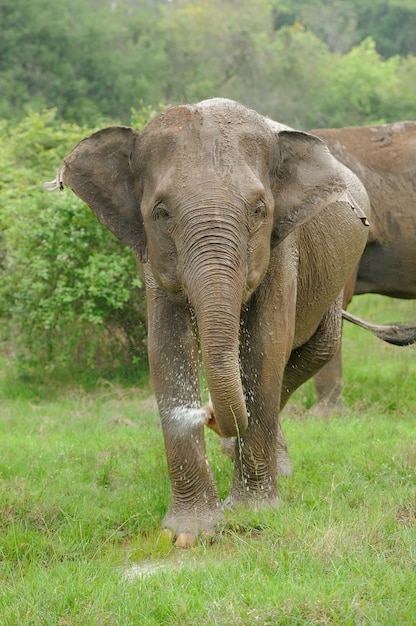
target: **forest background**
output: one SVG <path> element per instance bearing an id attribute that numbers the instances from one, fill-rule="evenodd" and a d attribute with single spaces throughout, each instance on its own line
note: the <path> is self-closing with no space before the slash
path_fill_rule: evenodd
<path id="1" fill-rule="evenodd" d="M 115 123 L 130 124 L 139 129 L 164 106 L 218 96 L 236 99 L 281 122 L 303 129 L 384 123 L 416 118 L 416 0 L 54 0 L 0 0 L 0 328 L 3 350 L 16 359 L 22 372 L 79 369 L 103 372 L 113 367 L 145 368 L 146 356 L 144 293 L 132 255 L 96 222 L 90 211 L 69 191 L 49 196 L 43 189 L 43 181 L 53 178 L 59 162 L 80 139 L 99 127 Z"/>

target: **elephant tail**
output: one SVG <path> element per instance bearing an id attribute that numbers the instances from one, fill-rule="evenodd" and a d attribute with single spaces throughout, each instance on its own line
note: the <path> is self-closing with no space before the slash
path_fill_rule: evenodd
<path id="1" fill-rule="evenodd" d="M 416 322 L 410 323 L 402 323 L 400 322 L 388 324 L 378 325 L 371 324 L 343 310 L 342 313 L 342 318 L 365 329 L 370 330 L 378 338 L 388 343 L 398 346 L 406 346 L 414 344 L 416 341 Z"/>
<path id="2" fill-rule="evenodd" d="M 47 191 L 53 191 L 57 189 L 63 190 L 62 189 L 64 188 L 63 179 L 63 174 L 65 170 L 66 166 L 65 163 L 62 163 L 57 172 L 56 178 L 52 181 L 44 183 L 44 186 Z"/>

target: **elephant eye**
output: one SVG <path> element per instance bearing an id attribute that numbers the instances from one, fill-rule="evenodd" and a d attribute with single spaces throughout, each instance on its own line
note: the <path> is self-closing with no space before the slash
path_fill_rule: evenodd
<path id="1" fill-rule="evenodd" d="M 250 210 L 250 216 L 249 223 L 250 231 L 254 232 L 261 226 L 265 219 L 267 215 L 267 210 L 264 202 L 261 200 L 256 203 Z"/>
<path id="2" fill-rule="evenodd" d="M 162 221 L 166 221 L 170 218 L 170 214 L 168 209 L 167 208 L 163 203 L 158 203 L 154 208 L 152 214 L 153 219 L 156 221 L 160 220 Z"/>
<path id="3" fill-rule="evenodd" d="M 266 216 L 267 210 L 266 212 L 266 207 L 263 201 L 259 201 L 253 208 L 252 212 L 254 217 L 264 219 Z"/>

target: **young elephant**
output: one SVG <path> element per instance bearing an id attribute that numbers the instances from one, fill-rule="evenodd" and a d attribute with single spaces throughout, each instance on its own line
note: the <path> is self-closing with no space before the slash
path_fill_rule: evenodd
<path id="1" fill-rule="evenodd" d="M 416 122 L 406 121 L 377 126 L 322 129 L 310 131 L 325 141 L 332 155 L 353 171 L 364 185 L 370 199 L 372 216 L 368 241 L 357 270 L 349 280 L 344 294 L 344 308 L 356 294 L 375 293 L 396 298 L 416 299 Z M 341 396 L 342 378 L 341 349 L 334 358 L 314 379 L 318 395 L 316 403 L 312 409 L 314 413 L 321 415 L 343 408 Z"/>
<path id="2" fill-rule="evenodd" d="M 193 546 L 199 534 L 211 533 L 223 515 L 213 477 L 205 456 L 204 425 L 212 422 L 223 437 L 236 437 L 237 454 L 229 502 L 275 506 L 278 501 L 277 471 L 280 454 L 286 454 L 279 432 L 279 412 L 295 389 L 314 374 L 335 354 L 340 340 L 342 289 L 360 258 L 367 239 L 368 197 L 358 178 L 334 158 L 320 139 L 271 121 L 231 100 L 213 99 L 191 105 L 168 108 L 139 133 L 128 127 L 108 127 L 82 140 L 62 163 L 55 181 L 46 185 L 49 190 L 67 185 L 90 206 L 99 220 L 133 250 L 143 268 L 147 293 L 149 333 L 148 346 L 151 373 L 161 419 L 172 489 L 171 506 L 162 523 L 182 546 Z M 199 343 L 213 410 L 201 407 L 199 382 Z"/>

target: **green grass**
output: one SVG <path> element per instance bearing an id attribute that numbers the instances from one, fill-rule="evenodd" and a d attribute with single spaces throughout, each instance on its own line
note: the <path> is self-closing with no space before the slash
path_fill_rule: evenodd
<path id="1" fill-rule="evenodd" d="M 396 348 L 382 344 L 363 330 L 346 325 L 344 348 L 344 396 L 348 413 L 320 419 L 311 417 L 305 412 L 286 413 L 283 422 L 294 467 L 293 476 L 280 481 L 283 506 L 275 512 L 229 512 L 216 542 L 185 551 L 174 549 L 158 529 L 169 502 L 170 489 L 159 422 L 150 390 L 103 382 L 90 392 L 80 387 L 32 386 L 15 378 L 11 365 L 3 362 L 0 391 L 0 625 L 116 626 L 141 625 L 333 625 L 414 625 L 416 612 L 416 348 Z M 356 298 L 350 310 L 378 322 L 416 318 L 416 304 L 373 297 Z M 222 498 L 227 494 L 231 478 L 231 463 L 221 455 L 215 434 L 207 433 L 208 450 Z M 314 387 L 308 382 L 291 401 L 300 408 L 311 405 Z"/>

